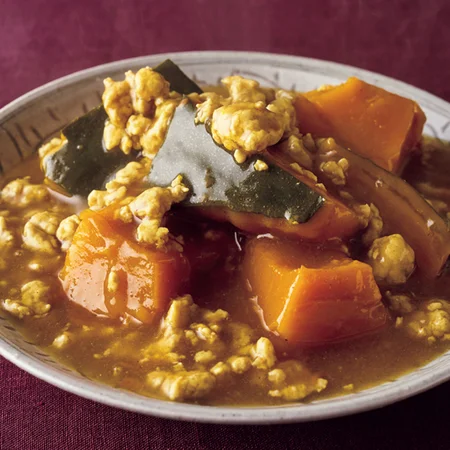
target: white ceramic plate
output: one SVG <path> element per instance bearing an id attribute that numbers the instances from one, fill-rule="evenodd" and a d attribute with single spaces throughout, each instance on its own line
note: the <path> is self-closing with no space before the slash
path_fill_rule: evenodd
<path id="1" fill-rule="evenodd" d="M 215 84 L 224 76 L 234 73 L 256 79 L 266 86 L 276 86 L 299 90 L 310 90 L 324 84 L 336 84 L 344 81 L 350 76 L 355 76 L 415 100 L 421 105 L 427 115 L 426 133 L 450 140 L 450 105 L 437 97 L 406 84 L 377 74 L 344 65 L 305 58 L 272 54 L 233 52 L 190 52 L 154 55 L 126 60 L 100 66 L 70 75 L 45 85 L 23 96 L 0 110 L 0 178 L 25 157 L 35 151 L 43 141 L 55 133 L 71 120 L 99 104 L 102 90 L 102 79 L 106 77 L 121 78 L 126 70 L 155 65 L 167 58 L 171 58 L 189 75 L 201 83 Z M 112 406 L 141 413 L 176 419 L 223 423 L 279 423 L 308 421 L 341 416 L 381 407 L 406 398 L 431 388 L 450 378 L 450 352 L 440 357 L 424 367 L 398 379 L 364 391 L 333 399 L 316 401 L 310 404 L 301 404 L 278 407 L 214 407 L 175 403 L 147 398 L 127 391 L 110 387 L 90 380 L 60 364 L 31 343 L 27 341 L 0 315 L 0 354 L 21 368 L 35 376 L 67 391 Z"/>

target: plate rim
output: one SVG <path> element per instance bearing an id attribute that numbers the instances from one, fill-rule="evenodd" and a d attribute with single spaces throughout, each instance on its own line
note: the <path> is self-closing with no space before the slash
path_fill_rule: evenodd
<path id="1" fill-rule="evenodd" d="M 419 377 L 400 386 L 394 386 L 392 392 L 382 393 L 373 392 L 358 399 L 351 394 L 306 404 L 264 407 L 239 407 L 209 406 L 179 403 L 149 398 L 86 379 L 80 379 L 69 373 L 65 374 L 50 365 L 39 360 L 1 337 L 0 342 L 0 355 L 18 367 L 36 377 L 68 392 L 106 405 L 130 411 L 165 418 L 208 423 L 245 424 L 274 424 L 313 421 L 345 416 L 382 407 L 418 394 L 430 389 L 450 379 L 450 371 L 445 366 L 424 373 Z M 431 105 L 433 109 L 450 119 L 450 103 L 426 91 L 390 77 L 367 70 L 344 64 L 307 57 L 261 52 L 227 51 L 191 51 L 181 52 L 159 53 L 115 61 L 82 70 L 51 81 L 24 94 L 0 109 L 0 125 L 31 103 L 54 91 L 99 75 L 107 71 L 116 71 L 125 70 L 131 66 L 146 65 L 151 60 L 171 58 L 179 64 L 205 64 L 210 60 L 215 63 L 229 61 L 270 64 L 274 67 L 282 67 L 334 76 L 357 76 L 388 89 L 399 90 L 412 97 L 421 104 Z M 447 355 L 443 354 L 433 362 Z"/>

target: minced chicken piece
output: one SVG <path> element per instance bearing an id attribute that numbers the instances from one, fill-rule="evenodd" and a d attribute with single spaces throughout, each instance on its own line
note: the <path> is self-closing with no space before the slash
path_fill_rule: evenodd
<path id="1" fill-rule="evenodd" d="M 263 90 L 257 81 L 251 79 L 247 79 L 238 75 L 234 75 L 223 78 L 221 82 L 227 87 L 232 103 L 252 102 L 250 103 L 262 102 L 266 103 L 266 96 Z"/>
<path id="2" fill-rule="evenodd" d="M 105 89 L 102 98 L 103 105 L 111 123 L 115 126 L 124 128 L 128 119 L 133 112 L 133 107 L 131 98 L 130 85 L 126 80 L 122 81 L 115 81 L 110 78 L 106 78 L 104 81 L 104 85 Z"/>
<path id="3" fill-rule="evenodd" d="M 429 319 L 429 327 L 432 335 L 437 338 L 442 338 L 446 334 L 450 332 L 450 316 L 448 312 L 442 309 L 436 309 L 428 313 Z"/>
<path id="4" fill-rule="evenodd" d="M 135 75 L 132 71 L 127 71 L 125 75 L 131 90 L 132 103 L 135 111 L 142 114 L 148 114 L 152 101 L 159 98 L 168 98 L 170 91 L 170 84 L 162 75 L 148 67 L 138 70 Z"/>
<path id="5" fill-rule="evenodd" d="M 307 151 L 308 151 L 311 153 L 315 153 L 317 150 L 316 142 L 310 133 L 306 133 L 308 134 L 302 136 L 302 142 Z"/>
<path id="6" fill-rule="evenodd" d="M 369 225 L 370 220 L 372 213 L 372 211 L 369 204 L 359 204 L 354 206 L 354 209 L 358 216 L 359 221 L 360 221 L 363 228 L 367 228 Z M 350 200 L 351 201 L 353 200 L 353 196 L 347 192 L 342 190 L 339 195 L 346 200 Z"/>
<path id="7" fill-rule="evenodd" d="M 231 368 L 229 364 L 223 362 L 219 362 L 213 366 L 210 370 L 210 374 L 211 373 L 217 377 L 221 377 L 225 375 L 227 375 L 231 373 Z"/>
<path id="8" fill-rule="evenodd" d="M 194 332 L 195 330 L 196 335 L 201 341 L 205 341 L 209 344 L 213 344 L 218 341 L 219 341 L 219 335 L 208 326 L 206 324 L 198 323 L 193 323 L 190 327 Z"/>
<path id="9" fill-rule="evenodd" d="M 60 150 L 63 145 L 67 142 L 66 138 L 63 136 L 59 137 L 61 138 L 54 138 L 52 139 L 47 143 L 41 146 L 38 151 L 40 159 L 42 160 L 43 159 L 47 156 L 56 152 Z"/>
<path id="10" fill-rule="evenodd" d="M 107 121 L 104 127 L 103 138 L 104 143 L 107 150 L 110 150 L 119 147 L 125 154 L 129 154 L 133 148 L 139 149 L 140 147 L 138 140 L 133 141 L 133 139 L 126 133 L 125 129 L 119 127 L 108 121 Z"/>
<path id="11" fill-rule="evenodd" d="M 5 217 L 1 216 L 0 217 L 0 254 L 12 248 L 14 244 L 14 236 L 13 232 L 8 229 L 7 224 Z"/>
<path id="12" fill-rule="evenodd" d="M 236 149 L 233 154 L 233 156 L 235 160 L 238 164 L 243 164 L 247 159 L 247 154 L 243 151 L 239 149 Z"/>
<path id="13" fill-rule="evenodd" d="M 403 317 L 403 328 L 412 336 L 417 338 L 424 339 L 431 343 L 437 340 L 450 340 L 450 302 L 439 299 L 432 299 L 418 305 L 418 309 Z"/>
<path id="14" fill-rule="evenodd" d="M 372 266 L 374 275 L 377 281 L 389 284 L 400 284 L 405 283 L 414 270 L 415 264 L 415 257 L 413 249 L 408 245 L 401 235 L 397 234 L 392 234 L 375 240 L 369 250 L 368 255 L 368 263 Z"/>
<path id="15" fill-rule="evenodd" d="M 106 185 L 106 190 L 111 192 L 123 186 L 127 187 L 142 180 L 150 172 L 151 162 L 148 158 L 144 158 L 139 161 L 134 161 L 130 162 L 122 169 L 118 170 L 113 180 L 108 182 Z"/>
<path id="16" fill-rule="evenodd" d="M 196 362 L 202 364 L 209 364 L 215 361 L 216 357 L 213 352 L 209 350 L 205 351 L 201 351 L 197 352 L 194 356 L 195 363 Z"/>
<path id="17" fill-rule="evenodd" d="M 338 165 L 342 168 L 344 172 L 348 172 L 347 171 L 349 167 L 349 163 L 347 159 L 346 158 L 342 158 L 338 161 Z"/>
<path id="18" fill-rule="evenodd" d="M 61 217 L 56 214 L 44 211 L 34 214 L 25 225 L 23 231 L 23 238 L 24 246 L 29 249 L 37 252 L 51 254 L 56 254 L 58 247 L 58 240 L 55 238 L 56 232 L 61 221 Z"/>
<path id="19" fill-rule="evenodd" d="M 144 156 L 151 158 L 156 154 L 163 143 L 172 118 L 174 114 L 175 110 L 179 103 L 178 99 L 169 99 L 157 106 L 154 117 L 154 120 L 151 127 L 144 133 L 142 135 L 140 139 L 140 144 L 143 150 Z"/>
<path id="20" fill-rule="evenodd" d="M 254 169 L 257 171 L 267 171 L 269 167 L 268 167 L 267 163 L 266 163 L 262 160 L 259 159 L 255 161 L 254 165 Z"/>
<path id="21" fill-rule="evenodd" d="M 268 380 L 276 384 L 280 384 L 284 382 L 286 378 L 286 375 L 283 369 L 278 368 L 271 370 L 268 374 Z"/>
<path id="22" fill-rule="evenodd" d="M 62 250 L 67 251 L 71 244 L 75 233 L 78 227 L 81 222 L 80 218 L 75 214 L 74 214 L 66 218 L 61 221 L 56 232 L 56 238 L 60 241 Z"/>
<path id="23" fill-rule="evenodd" d="M 198 323 L 203 313 L 193 302 L 189 295 L 172 300 L 169 309 L 162 323 L 161 333 L 156 341 L 144 349 L 142 353 L 142 363 L 158 360 L 160 364 L 166 363 L 177 355 L 189 353 L 193 348 L 197 352 L 210 350 L 215 359 L 224 349 L 223 343 L 217 335 L 215 341 L 207 341 L 196 333 L 196 328 L 208 328 L 206 324 Z"/>
<path id="24" fill-rule="evenodd" d="M 264 337 L 260 337 L 252 349 L 251 352 L 253 359 L 252 365 L 259 369 L 271 369 L 277 361 L 273 345 L 270 340 Z"/>
<path id="25" fill-rule="evenodd" d="M 107 206 L 118 203 L 128 204 L 131 200 L 127 201 L 128 188 L 134 184 L 142 180 L 149 172 L 151 165 L 151 161 L 147 158 L 143 158 L 138 162 L 134 161 L 129 163 L 123 168 L 118 171 L 114 179 L 110 181 L 106 184 L 106 190 L 93 190 L 88 197 L 88 204 L 91 210 L 100 210 Z M 124 211 L 118 212 L 118 216 L 122 219 L 125 218 L 125 222 L 131 221 L 132 217 L 124 216 Z"/>
<path id="26" fill-rule="evenodd" d="M 180 175 L 172 181 L 171 186 L 167 188 L 155 187 L 148 189 L 142 193 L 131 202 L 129 206 L 135 216 L 142 219 L 145 218 L 160 219 L 169 210 L 173 203 L 177 203 L 183 200 L 189 191 L 187 187 L 182 184 L 182 177 Z"/>
<path id="27" fill-rule="evenodd" d="M 172 373 L 161 371 L 156 371 L 148 374 L 147 378 L 147 382 L 150 387 L 155 390 L 159 390 L 163 394 L 169 399 L 175 401 L 195 400 L 203 397 L 209 393 L 215 387 L 216 379 L 211 373 L 204 371 L 189 371 Z"/>
<path id="28" fill-rule="evenodd" d="M 152 157 L 158 150 L 163 141 L 175 109 L 181 98 L 178 94 L 171 97 L 168 83 L 162 75 L 147 67 L 141 69 L 135 74 L 129 70 L 125 75 L 125 80 L 117 82 L 109 78 L 104 80 L 105 90 L 102 98 L 104 107 L 109 119 L 105 124 L 104 137 L 105 146 L 109 150 L 119 146 L 123 152 L 128 154 L 133 150 L 142 150 L 144 155 Z"/>
<path id="29" fill-rule="evenodd" d="M 139 148 L 139 141 L 138 137 L 144 134 L 152 125 L 152 120 L 148 118 L 141 115 L 132 115 L 128 120 L 126 127 L 126 132 L 129 137 L 134 141 L 136 141 L 135 145 Z"/>
<path id="30" fill-rule="evenodd" d="M 7 184 L 1 192 L 0 200 L 14 207 L 25 208 L 48 199 L 49 195 L 47 188 L 43 185 L 30 183 L 29 178 L 19 178 Z"/>
<path id="31" fill-rule="evenodd" d="M 251 369 L 252 365 L 252 363 L 251 359 L 247 356 L 232 356 L 232 357 L 228 359 L 228 363 L 230 366 L 232 371 L 237 374 L 242 374 L 246 372 Z"/>
<path id="32" fill-rule="evenodd" d="M 225 98 L 218 94 L 213 92 L 207 92 L 199 95 L 200 104 L 199 102 L 196 106 L 197 110 L 195 121 L 197 123 L 205 123 L 212 118 L 214 111 L 223 106 L 228 105 L 232 102 L 230 98 Z"/>
<path id="33" fill-rule="evenodd" d="M 127 197 L 127 188 L 124 186 L 122 186 L 112 191 L 107 191 L 94 190 L 89 194 L 88 199 L 88 204 L 90 209 L 97 211 L 115 203 L 119 203 Z"/>
<path id="34" fill-rule="evenodd" d="M 168 228 L 161 226 L 161 220 L 145 218 L 138 227 L 137 232 L 137 240 L 148 244 L 153 245 L 158 249 L 162 249 L 166 247 L 167 243 L 168 243 L 170 234 Z"/>
<path id="35" fill-rule="evenodd" d="M 331 161 L 322 162 L 320 165 L 320 171 L 336 185 L 341 186 L 345 186 L 346 182 L 345 168 L 347 167 L 345 162 L 340 164 L 341 159 L 339 162 Z M 342 159 L 346 162 L 348 160 Z"/>
<path id="36" fill-rule="evenodd" d="M 362 237 L 362 242 L 367 248 L 373 243 L 375 239 L 378 239 L 381 235 L 383 227 L 383 221 L 380 215 L 378 208 L 374 204 L 370 204 L 370 213 L 368 219 L 368 224 L 366 229 Z"/>
<path id="37" fill-rule="evenodd" d="M 289 153 L 295 158 L 296 163 L 300 165 L 304 169 L 311 170 L 313 166 L 313 162 L 312 157 L 309 151 L 305 145 L 302 138 L 296 134 L 292 134 L 289 138 L 280 143 L 280 149 Z"/>
<path id="38" fill-rule="evenodd" d="M 214 111 L 211 123 L 211 129 L 212 135 L 215 141 L 230 151 L 240 150 L 245 153 L 249 154 L 261 152 L 267 147 L 275 144 L 282 138 L 284 131 L 284 121 L 282 115 L 272 112 L 266 109 L 264 103 L 236 103 L 221 107 Z"/>
<path id="39" fill-rule="evenodd" d="M 279 364 L 277 368 L 270 372 L 271 374 L 277 370 L 276 374 L 268 378 L 275 388 L 268 391 L 269 396 L 281 398 L 288 401 L 298 401 L 315 392 L 320 392 L 325 389 L 328 383 L 326 379 L 320 378 L 313 374 L 298 361 L 290 360 Z"/>
<path id="40" fill-rule="evenodd" d="M 157 340 L 142 349 L 140 363 L 143 365 L 156 362 L 160 365 L 165 365 L 181 361 L 187 357 L 181 354 L 187 350 L 189 343 L 184 335 L 183 330 L 169 327 L 165 328 L 163 327 Z"/>
<path id="41" fill-rule="evenodd" d="M 55 236 L 59 225 L 61 220 L 60 216 L 54 213 L 44 211 L 32 215 L 29 221 L 38 227 L 43 231 L 49 235 Z"/>
<path id="42" fill-rule="evenodd" d="M 216 325 L 221 323 L 229 319 L 229 313 L 226 311 L 222 309 L 218 309 L 214 311 L 205 309 L 201 311 L 201 316 L 203 321 L 209 325 Z"/>
<path id="43" fill-rule="evenodd" d="M 178 176 L 173 181 L 170 187 L 166 188 L 156 187 L 149 188 L 133 200 L 128 206 L 133 215 L 143 220 L 137 230 L 137 237 L 138 241 L 153 245 L 159 249 L 163 248 L 167 245 L 169 238 L 169 230 L 161 225 L 164 216 L 170 209 L 173 203 L 181 202 L 186 196 L 189 190 L 182 182 L 182 177 Z"/>
<path id="44" fill-rule="evenodd" d="M 259 104 L 264 107 L 270 102 L 275 101 L 275 93 L 273 89 L 265 88 L 261 88 L 257 81 L 245 78 L 237 75 L 233 75 L 222 79 L 222 84 L 227 87 L 229 96 L 225 97 L 215 92 L 206 92 L 199 95 L 190 96 L 191 100 L 195 103 L 197 108 L 196 123 L 205 123 L 212 119 L 214 111 L 223 106 L 227 106 L 233 103 L 244 103 Z"/>
<path id="45" fill-rule="evenodd" d="M 297 122 L 296 117 L 296 113 L 295 109 L 293 105 L 293 101 L 295 97 L 290 92 L 282 90 L 278 90 L 276 93 L 276 98 L 267 106 L 267 110 L 271 111 L 279 115 L 283 118 L 284 136 L 285 137 L 289 136 L 296 131 L 296 126 Z"/>
<path id="46" fill-rule="evenodd" d="M 294 171 L 303 176 L 307 177 L 316 183 L 316 187 L 324 191 L 326 191 L 325 185 L 317 183 L 317 176 L 312 172 L 302 167 L 297 163 L 291 163 L 290 166 Z"/>
<path id="47" fill-rule="evenodd" d="M 134 217 L 133 214 L 128 206 L 129 202 L 130 202 L 134 199 L 130 198 L 132 199 L 125 199 L 120 203 L 124 203 L 124 206 L 120 206 L 116 209 L 114 213 L 114 217 L 116 220 L 120 220 L 125 223 L 129 223 L 133 222 Z"/>
<path id="48" fill-rule="evenodd" d="M 36 281 L 31 281 L 22 286 L 21 291 L 21 300 L 24 305 L 32 309 L 33 313 L 41 315 L 46 313 L 50 310 L 51 306 L 47 301 L 46 303 L 47 298 L 50 288 L 47 284 L 39 280 L 34 280 Z"/>
<path id="49" fill-rule="evenodd" d="M 2 302 L 2 305 L 5 310 L 20 318 L 27 316 L 41 316 L 49 312 L 51 305 L 46 301 L 50 290 L 49 286 L 40 280 L 34 280 L 36 281 L 31 281 L 23 285 L 21 289 L 21 298 L 17 300 L 7 299 Z"/>
<path id="50" fill-rule="evenodd" d="M 185 339 L 188 341 L 190 345 L 194 347 L 198 345 L 200 341 L 196 334 L 193 330 L 185 330 L 184 333 Z"/>
<path id="51" fill-rule="evenodd" d="M 212 135 L 215 141 L 233 153 L 236 161 L 240 164 L 244 162 L 249 154 L 261 152 L 266 148 L 280 141 L 283 136 L 287 138 L 296 131 L 296 113 L 293 105 L 294 95 L 288 91 L 267 89 L 261 88 L 257 81 L 234 75 L 223 79 L 222 83 L 228 88 L 229 97 L 224 97 L 216 93 L 207 93 L 196 96 L 197 108 L 196 123 L 203 123 L 210 121 Z"/>
<path id="52" fill-rule="evenodd" d="M 244 354 L 251 352 L 249 346 L 254 340 L 255 334 L 253 329 L 249 325 L 242 323 L 230 322 L 227 328 L 227 332 L 230 336 L 231 346 L 234 352 L 240 354 L 241 350 L 245 349 Z"/>
<path id="53" fill-rule="evenodd" d="M 67 347 L 70 343 L 72 339 L 70 334 L 66 331 L 64 331 L 64 332 L 57 336 L 53 341 L 52 346 L 58 349 L 62 349 Z"/>
<path id="54" fill-rule="evenodd" d="M 180 297 L 172 301 L 164 319 L 164 327 L 169 327 L 172 329 L 184 329 L 188 327 L 191 321 L 191 315 L 195 313 L 198 307 L 193 303 L 192 297 L 187 295 L 188 296 Z"/>
<path id="55" fill-rule="evenodd" d="M 297 401 L 301 400 L 307 396 L 312 392 L 317 391 L 315 392 L 320 392 L 320 390 L 312 388 L 309 388 L 306 384 L 302 383 L 292 384 L 287 386 L 280 389 L 269 390 L 269 395 L 272 397 L 276 397 L 281 398 L 287 401 Z"/>
<path id="56" fill-rule="evenodd" d="M 1 305 L 4 310 L 8 312 L 21 319 L 26 316 L 28 316 L 33 315 L 29 307 L 23 305 L 20 301 L 10 300 L 12 299 L 7 299 L 3 301 L 2 301 Z"/>

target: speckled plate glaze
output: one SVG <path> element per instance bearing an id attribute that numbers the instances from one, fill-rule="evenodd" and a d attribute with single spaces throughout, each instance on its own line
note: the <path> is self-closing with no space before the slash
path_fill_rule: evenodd
<path id="1" fill-rule="evenodd" d="M 0 110 L 0 182 L 7 174 L 10 169 L 36 150 L 42 142 L 53 135 L 72 119 L 86 112 L 101 101 L 102 79 L 109 76 L 120 80 L 125 70 L 156 65 L 168 57 L 174 60 L 189 75 L 201 83 L 216 84 L 224 75 L 239 74 L 256 79 L 264 85 L 300 90 L 310 90 L 324 84 L 336 84 L 344 81 L 350 76 L 355 76 L 389 90 L 414 99 L 422 106 L 428 118 L 425 132 L 441 138 L 450 139 L 450 104 L 428 93 L 396 80 L 367 71 L 334 63 L 299 57 L 259 53 L 229 52 L 191 52 L 153 55 L 115 62 L 79 72 L 51 82 L 21 97 Z M 175 403 L 147 398 L 127 391 L 110 387 L 88 379 L 56 362 L 44 352 L 26 340 L 0 314 L 0 354 L 29 373 L 60 388 L 86 398 L 112 406 L 141 413 L 175 419 L 232 424 L 260 424 L 310 421 L 346 415 L 381 407 L 422 392 L 450 379 L 450 351 L 422 368 L 400 378 L 360 392 L 327 400 L 277 407 L 215 407 Z"/>

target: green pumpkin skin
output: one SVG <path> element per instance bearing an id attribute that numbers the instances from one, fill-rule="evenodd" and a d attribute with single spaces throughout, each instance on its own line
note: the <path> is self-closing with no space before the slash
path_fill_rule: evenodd
<path id="1" fill-rule="evenodd" d="M 124 154 L 119 148 L 106 150 L 103 143 L 103 131 L 107 115 L 102 104 L 72 122 L 61 131 L 67 139 L 67 143 L 61 147 L 58 151 L 46 156 L 42 161 L 42 165 L 46 178 L 54 183 L 70 195 L 77 195 L 86 198 L 92 190 L 104 189 L 107 182 L 114 178 L 115 174 L 129 162 L 137 160 L 141 157 L 140 152 L 133 152 L 129 155 Z M 152 69 L 165 77 L 170 84 L 171 89 L 184 95 L 194 92 L 201 93 L 201 88 L 181 71 L 179 67 L 169 59 Z"/>
<path id="2" fill-rule="evenodd" d="M 78 195 L 86 198 L 93 189 L 103 189 L 107 181 L 112 178 L 117 171 L 131 161 L 136 160 L 137 154 L 125 155 L 119 148 L 108 151 L 103 146 L 103 128 L 107 116 L 103 107 L 99 106 L 77 119 L 61 131 L 67 139 L 66 143 L 57 151 L 45 157 L 42 162 L 46 178 L 52 181 L 70 195 Z"/>
<path id="3" fill-rule="evenodd" d="M 291 222 L 305 223 L 319 210 L 324 201 L 323 197 L 290 174 L 277 166 L 268 162 L 260 155 L 251 157 L 243 164 L 236 164 L 232 154 L 216 144 L 203 125 L 195 125 L 195 107 L 188 102 L 177 107 L 164 143 L 153 161 L 152 168 L 147 180 L 149 185 L 165 187 L 180 173 L 183 177 L 183 182 L 190 188 L 190 194 L 182 204 L 186 206 L 209 207 L 225 207 L 236 212 L 260 214 L 267 217 L 277 219 L 286 219 Z M 268 163 L 268 171 L 255 171 L 254 164 L 258 158 Z"/>

